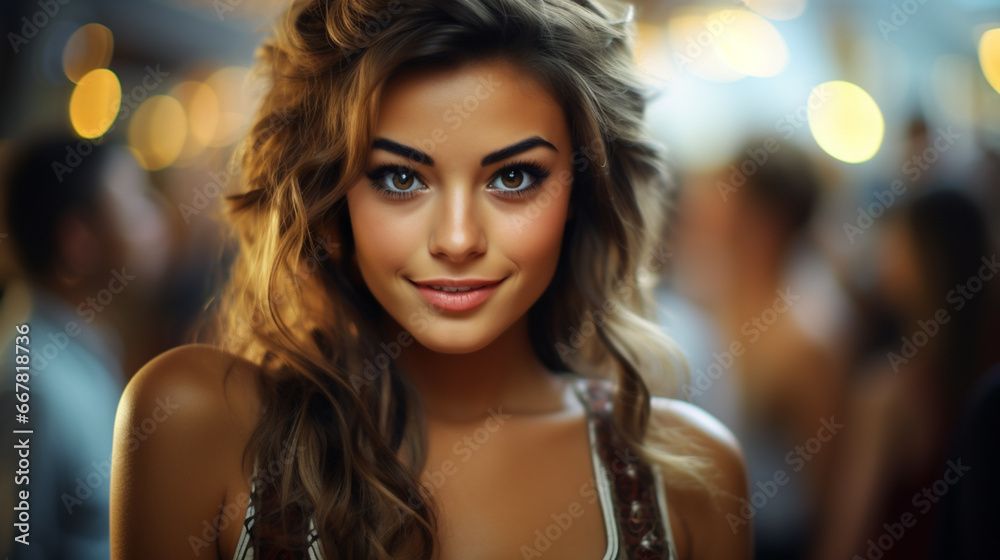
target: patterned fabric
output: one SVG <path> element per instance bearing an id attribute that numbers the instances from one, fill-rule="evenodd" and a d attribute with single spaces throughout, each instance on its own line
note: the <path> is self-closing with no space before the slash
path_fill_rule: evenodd
<path id="1" fill-rule="evenodd" d="M 608 548 L 602 560 L 677 560 L 667 513 L 664 485 L 659 471 L 630 453 L 616 429 L 611 413 L 615 387 L 611 382 L 574 376 L 574 391 L 586 408 L 592 461 L 605 525 Z M 249 507 L 233 560 L 254 560 L 254 549 L 266 550 L 281 537 L 273 534 L 258 534 L 255 503 L 264 503 L 263 512 L 275 497 L 252 489 L 253 498 Z M 256 560 L 323 560 L 317 534 L 310 518 L 308 543 L 299 547 L 305 552 L 276 554 L 263 553 Z"/>
<path id="2" fill-rule="evenodd" d="M 659 471 L 637 457 L 630 454 L 627 446 L 615 426 L 612 415 L 614 388 L 610 381 L 591 379 L 580 379 L 577 384 L 583 386 L 583 401 L 588 407 L 588 415 L 597 435 L 596 451 L 602 462 L 605 472 L 612 480 L 614 508 L 618 528 L 628 558 L 638 560 L 668 559 L 675 560 L 676 554 L 672 540 L 665 501 L 665 494 Z"/>

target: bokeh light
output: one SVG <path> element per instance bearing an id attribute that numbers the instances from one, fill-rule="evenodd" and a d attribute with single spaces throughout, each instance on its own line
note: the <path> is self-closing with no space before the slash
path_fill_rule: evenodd
<path id="1" fill-rule="evenodd" d="M 761 77 L 775 76 L 786 67 L 788 59 L 788 49 L 778 30 L 769 22 L 758 14 L 744 10 L 724 10 L 709 15 L 708 20 L 717 19 L 726 23 L 714 44 L 725 63 L 738 73 L 750 76 Z"/>
<path id="2" fill-rule="evenodd" d="M 995 28 L 987 31 L 980 38 L 978 51 L 980 64 L 985 77 L 992 87 L 1000 94 L 1000 28 Z"/>
<path id="3" fill-rule="evenodd" d="M 806 7 L 806 0 L 743 0 L 745 5 L 759 14 L 773 20 L 786 20 L 793 19 L 801 15 L 804 11 Z"/>
<path id="4" fill-rule="evenodd" d="M 212 88 L 201 82 L 190 80 L 179 84 L 171 91 L 171 95 L 180 101 L 187 115 L 187 136 L 185 144 L 176 164 L 185 165 L 201 154 L 214 138 L 219 123 L 220 106 L 218 98 Z"/>
<path id="5" fill-rule="evenodd" d="M 823 150 L 833 157 L 849 163 L 859 163 L 871 159 L 880 148 L 884 134 L 884 121 L 881 111 L 872 97 L 862 88 L 852 83 L 844 81 L 830 81 L 815 87 L 810 94 L 808 104 L 808 123 L 814 139 Z"/>
<path id="6" fill-rule="evenodd" d="M 85 138 L 95 138 L 105 133 L 110 127 L 120 108 L 121 102 L 121 87 L 117 76 L 111 71 L 107 69 L 95 69 L 83 76 L 74 88 L 70 102 L 70 119 L 75 132 Z"/>
<path id="7" fill-rule="evenodd" d="M 651 25 L 647 23 L 637 22 L 636 43 L 634 49 L 634 57 L 638 67 L 647 80 L 669 82 L 676 78 L 675 66 L 670 58 L 670 48 L 666 32 L 663 27 Z"/>
<path id="8" fill-rule="evenodd" d="M 210 76 L 205 82 L 214 92 L 218 100 L 224 100 L 223 109 L 218 113 L 217 125 L 211 139 L 207 144 L 212 147 L 223 147 L 234 143 L 241 135 L 249 121 L 250 115 L 253 109 L 253 99 L 248 90 L 249 72 L 247 68 L 234 66 L 220 69 Z"/>
<path id="9" fill-rule="evenodd" d="M 717 42 L 731 20 L 731 14 L 736 10 L 720 10 L 710 14 L 698 13 L 681 14 L 671 18 L 667 25 L 667 31 L 675 62 L 679 68 L 703 79 L 714 82 L 733 82 L 746 76 L 742 73 L 736 70 L 722 58 L 717 48 Z"/>
<path id="10" fill-rule="evenodd" d="M 177 99 L 163 94 L 149 98 L 140 105 L 131 119 L 128 132 L 128 141 L 141 165 L 148 170 L 156 170 L 164 168 L 174 162 L 180 154 L 184 146 L 188 133 L 187 118 L 183 107 Z"/>
<path id="11" fill-rule="evenodd" d="M 67 77 L 76 84 L 82 77 L 92 70 L 107 67 L 112 57 L 114 41 L 111 31 L 101 24 L 91 23 L 81 27 L 72 34 L 64 47 L 62 59 L 63 69 Z"/>

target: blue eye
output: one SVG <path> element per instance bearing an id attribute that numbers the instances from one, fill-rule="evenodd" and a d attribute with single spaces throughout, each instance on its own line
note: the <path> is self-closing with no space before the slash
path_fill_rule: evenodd
<path id="1" fill-rule="evenodd" d="M 416 191 L 425 186 L 413 169 L 404 166 L 389 165 L 379 167 L 372 171 L 365 173 L 372 182 L 372 187 L 380 194 L 392 198 L 408 198 Z"/>

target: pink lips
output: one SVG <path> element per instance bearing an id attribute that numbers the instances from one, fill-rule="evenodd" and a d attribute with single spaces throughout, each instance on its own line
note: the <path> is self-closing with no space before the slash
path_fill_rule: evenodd
<path id="1" fill-rule="evenodd" d="M 467 311 L 479 306 L 489 298 L 503 280 L 475 279 L 432 279 L 424 281 L 411 281 L 416 287 L 418 292 L 428 303 L 443 310 L 456 312 Z M 472 288 L 461 292 L 448 292 L 433 288 L 431 286 L 445 287 Z"/>

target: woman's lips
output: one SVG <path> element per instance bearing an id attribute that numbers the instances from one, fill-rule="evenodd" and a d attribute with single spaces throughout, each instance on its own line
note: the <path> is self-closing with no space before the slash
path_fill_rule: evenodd
<path id="1" fill-rule="evenodd" d="M 470 310 L 484 303 L 494 292 L 503 280 L 497 281 L 486 280 L 480 281 L 435 280 L 419 283 L 411 281 L 421 296 L 430 304 L 446 311 L 462 312 Z M 464 286 L 479 286 L 468 290 L 460 292 L 448 292 L 433 288 L 431 286 L 461 287 Z"/>

